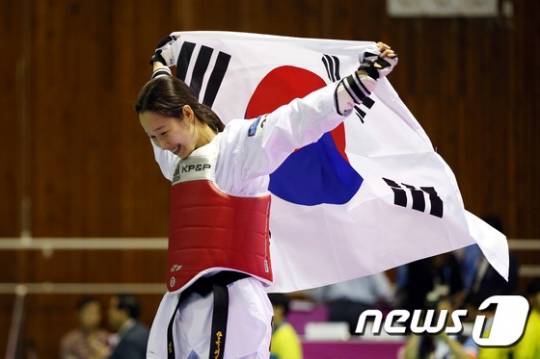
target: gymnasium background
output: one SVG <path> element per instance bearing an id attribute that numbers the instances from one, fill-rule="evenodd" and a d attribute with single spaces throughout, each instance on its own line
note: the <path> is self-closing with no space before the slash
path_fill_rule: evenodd
<path id="1" fill-rule="evenodd" d="M 162 176 L 153 158 L 151 147 L 132 108 L 138 92 L 152 71 L 148 62 L 157 42 L 170 31 L 197 30 L 224 30 L 306 37 L 360 40 L 381 40 L 391 45 L 400 55 L 400 64 L 389 77 L 400 96 L 425 129 L 435 147 L 452 168 L 458 180 L 467 209 L 477 215 L 496 214 L 503 218 L 504 230 L 521 266 L 520 285 L 540 274 L 540 100 L 540 2 L 533 0 L 501 0 L 498 17 L 390 17 L 385 0 L 91 0 L 0 0 L 0 114 L 1 121 L 0 160 L 0 354 L 4 354 L 18 290 L 28 290 L 24 300 L 23 341 L 40 358 L 56 358 L 61 335 L 76 326 L 75 303 L 82 294 L 96 294 L 107 306 L 110 295 L 121 291 L 138 292 L 143 302 L 143 321 L 149 326 L 165 288 L 166 245 L 169 183 Z"/>

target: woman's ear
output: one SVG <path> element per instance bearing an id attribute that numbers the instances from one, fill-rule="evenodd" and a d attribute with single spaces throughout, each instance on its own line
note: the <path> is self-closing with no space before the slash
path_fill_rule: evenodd
<path id="1" fill-rule="evenodd" d="M 182 113 L 185 120 L 186 119 L 190 123 L 194 121 L 195 117 L 194 113 L 192 109 L 189 105 L 184 105 L 182 109 Z"/>

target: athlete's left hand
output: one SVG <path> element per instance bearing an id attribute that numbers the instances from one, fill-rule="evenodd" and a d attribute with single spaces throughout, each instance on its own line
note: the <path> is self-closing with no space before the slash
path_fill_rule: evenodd
<path id="1" fill-rule="evenodd" d="M 380 53 L 378 54 L 372 52 L 366 51 L 363 55 L 363 60 L 359 68 L 359 71 L 365 71 L 368 75 L 374 79 L 376 79 L 387 76 L 393 69 L 397 63 L 398 59 L 397 55 L 394 50 L 392 50 L 390 46 L 382 42 L 378 42 L 377 46 Z"/>

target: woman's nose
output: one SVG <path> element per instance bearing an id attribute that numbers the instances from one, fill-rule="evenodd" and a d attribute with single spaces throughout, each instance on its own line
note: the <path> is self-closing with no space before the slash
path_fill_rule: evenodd
<path id="1" fill-rule="evenodd" d="M 161 140 L 159 140 L 159 147 L 163 150 L 168 150 L 170 145 L 168 141 L 163 139 Z"/>

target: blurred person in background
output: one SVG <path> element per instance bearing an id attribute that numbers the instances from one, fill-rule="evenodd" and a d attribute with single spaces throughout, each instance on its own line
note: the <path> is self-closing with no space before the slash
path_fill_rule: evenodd
<path id="1" fill-rule="evenodd" d="M 131 294 L 121 294 L 112 297 L 110 300 L 109 315 L 109 323 L 112 329 L 116 330 L 116 343 L 112 344 L 112 351 L 108 359 L 141 359 L 146 358 L 146 351 L 149 333 L 149 329 L 144 324 L 139 321 L 139 317 L 141 311 L 139 298 Z"/>
<path id="2" fill-rule="evenodd" d="M 477 359 L 479 348 L 470 335 L 449 335 L 443 330 L 440 334 L 434 335 L 419 335 L 411 333 L 404 347 L 399 354 L 399 359 L 445 359 L 449 358 L 456 359 Z M 451 316 L 452 311 L 456 308 L 453 302 L 454 297 L 447 295 L 443 295 L 436 299 L 437 295 L 436 290 L 428 294 L 426 302 L 425 309 L 437 309 L 438 314 L 431 323 L 438 323 L 438 316 L 443 310 L 447 311 L 446 323 L 445 328 L 454 326 Z M 432 299 L 433 295 L 435 295 L 435 299 Z"/>
<path id="3" fill-rule="evenodd" d="M 463 300 L 464 290 L 462 275 L 457 258 L 453 252 L 449 252 L 412 262 L 403 266 L 396 268 L 396 275 L 397 287 L 395 303 L 396 308 L 405 309 L 411 313 L 415 310 L 420 309 L 425 309 L 427 296 L 431 292 L 436 292 L 450 297 L 456 308 L 460 307 Z"/>
<path id="4" fill-rule="evenodd" d="M 108 337 L 109 333 L 105 330 L 101 328 L 102 320 L 102 305 L 95 297 L 83 297 L 78 302 L 76 306 L 78 319 L 79 323 L 79 327 L 65 334 L 61 340 L 60 349 L 60 359 L 99 359 L 103 357 L 104 353 L 103 349 L 107 348 Z"/>
<path id="5" fill-rule="evenodd" d="M 540 358 L 540 277 L 530 281 L 526 290 L 526 294 L 530 307 L 529 316 L 522 336 L 513 346 L 507 347 L 480 347 L 479 354 L 479 359 L 527 359 Z M 492 323 L 496 310 L 496 306 L 492 305 L 485 310 L 478 312 L 479 314 L 487 316 L 485 331 L 482 335 L 483 339 L 489 337 Z"/>
<path id="6" fill-rule="evenodd" d="M 530 310 L 528 319 L 523 336 L 519 342 L 515 345 L 513 359 L 527 359 L 540 358 L 540 277 L 537 277 L 528 284 L 527 291 L 527 295 L 530 305 Z"/>
<path id="7" fill-rule="evenodd" d="M 270 353 L 270 359 L 302 359 L 302 347 L 298 336 L 292 325 L 288 323 L 286 319 L 289 311 L 289 299 L 286 295 L 279 293 L 270 293 L 268 296 L 272 305 L 274 313 L 273 324 L 273 328 Z"/>

